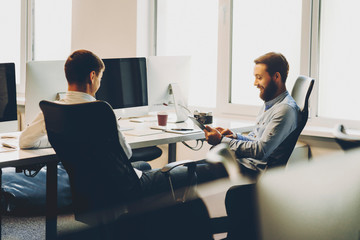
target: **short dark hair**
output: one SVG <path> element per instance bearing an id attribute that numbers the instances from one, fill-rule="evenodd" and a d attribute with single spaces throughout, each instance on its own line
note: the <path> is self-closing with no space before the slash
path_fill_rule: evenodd
<path id="1" fill-rule="evenodd" d="M 280 53 L 273 52 L 269 52 L 259 57 L 254 60 L 255 64 L 265 64 L 267 67 L 267 72 L 268 72 L 270 76 L 274 76 L 275 73 L 278 72 L 280 73 L 282 81 L 283 82 L 285 83 L 288 75 L 289 69 L 289 65 L 285 57 Z"/>
<path id="2" fill-rule="evenodd" d="M 90 51 L 86 50 L 77 50 L 72 53 L 67 59 L 64 68 L 66 77 L 69 84 L 76 84 L 81 85 L 85 84 L 87 79 L 92 71 L 95 71 L 96 75 L 98 76 L 100 72 L 104 70 L 105 66 L 103 62 L 100 58 Z"/>

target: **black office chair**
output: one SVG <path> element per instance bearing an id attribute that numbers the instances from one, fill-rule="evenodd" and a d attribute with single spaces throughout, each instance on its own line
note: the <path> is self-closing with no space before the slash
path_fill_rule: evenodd
<path id="1" fill-rule="evenodd" d="M 70 182 L 75 219 L 90 224 L 96 224 L 108 221 L 112 221 L 124 213 L 131 212 L 131 203 L 142 198 L 142 191 L 139 179 L 119 142 L 116 118 L 112 109 L 106 102 L 100 101 L 68 105 L 45 101 L 40 101 L 40 107 L 44 115 L 48 138 L 57 155 L 68 173 Z M 188 176 L 192 175 L 191 171 Z"/>
<path id="2" fill-rule="evenodd" d="M 118 206 L 125 205 L 130 202 L 141 197 L 141 188 L 139 180 L 126 155 L 119 142 L 117 126 L 115 123 L 116 119 L 112 110 L 106 103 L 97 101 L 90 103 L 67 105 L 54 103 L 45 101 L 41 101 L 40 106 L 45 118 L 46 127 L 49 141 L 54 149 L 57 155 L 68 173 L 69 177 L 72 195 L 75 219 L 87 223 L 94 224 L 99 221 L 104 217 L 102 213 L 108 209 L 112 209 Z M 123 209 L 125 213 L 127 209 Z"/>
<path id="3" fill-rule="evenodd" d="M 132 156 L 129 160 L 131 161 L 129 162 L 146 161 L 146 162 L 154 160 L 158 158 L 162 155 L 162 151 L 159 147 L 155 146 L 150 146 L 152 147 L 146 147 L 132 150 Z"/>
<path id="4" fill-rule="evenodd" d="M 308 105 L 308 101 L 313 88 L 314 82 L 315 80 L 312 78 L 304 76 L 299 76 L 296 81 L 294 85 L 291 94 L 292 98 L 293 97 L 300 109 L 300 119 L 297 128 L 291 132 L 289 136 L 285 139 L 269 157 L 267 161 L 268 163 L 267 168 L 281 167 L 279 166 L 285 167 L 288 161 L 300 135 L 307 122 L 309 113 Z"/>

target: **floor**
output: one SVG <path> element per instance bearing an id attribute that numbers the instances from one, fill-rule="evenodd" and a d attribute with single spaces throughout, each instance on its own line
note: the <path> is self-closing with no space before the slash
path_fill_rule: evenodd
<path id="1" fill-rule="evenodd" d="M 24 217 L 6 216 L 2 216 L 2 235 L 1 239 L 6 240 L 40 240 L 45 239 L 45 217 L 41 216 L 35 217 Z M 198 191 L 205 203 L 209 211 L 210 217 L 217 217 L 224 216 L 226 213 L 224 202 L 226 191 L 221 190 L 227 188 L 230 183 L 228 182 L 219 181 L 210 185 L 204 185 L 198 186 Z M 71 214 L 58 216 L 58 222 L 57 224 L 58 234 L 70 230 L 84 227 L 87 226 L 74 220 L 74 216 Z M 214 235 L 214 239 L 217 240 L 223 239 L 228 235 L 224 233 Z"/>
<path id="2" fill-rule="evenodd" d="M 2 216 L 2 233 L 1 240 L 41 240 L 45 239 L 45 217 L 16 217 Z M 67 215 L 58 217 L 58 234 L 68 230 L 80 228 L 84 227 L 85 225 L 74 220 L 73 215 Z M 220 240 L 226 238 L 227 233 L 220 233 L 214 235 L 214 240 Z"/>
<path id="3" fill-rule="evenodd" d="M 6 216 L 2 216 L 2 233 L 1 240 L 40 240 L 45 239 L 45 217 L 41 216 L 33 217 L 24 217 Z M 69 214 L 70 215 L 63 215 L 58 217 L 58 233 L 69 230 L 84 227 L 85 225 L 79 222 L 75 221 L 73 215 Z"/>

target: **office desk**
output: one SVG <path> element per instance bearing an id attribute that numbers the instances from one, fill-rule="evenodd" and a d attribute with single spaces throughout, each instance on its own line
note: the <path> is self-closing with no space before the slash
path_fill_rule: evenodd
<path id="1" fill-rule="evenodd" d="M 4 152 L 0 152 L 0 185 L 1 187 L 2 168 L 9 167 L 17 167 L 41 163 L 45 163 L 47 165 L 46 186 L 46 239 L 56 239 L 56 231 L 57 220 L 56 216 L 57 202 L 57 165 L 58 161 L 54 151 L 51 147 L 46 149 L 28 150 L 20 150 L 18 149 L 14 151 Z M 0 212 L 0 240 L 1 238 L 1 214 Z"/>
<path id="2" fill-rule="evenodd" d="M 47 166 L 46 201 L 46 239 L 55 239 L 57 234 L 57 220 L 56 216 L 57 202 L 57 165 L 58 161 L 55 152 L 52 148 L 45 148 L 47 149 L 25 150 L 18 149 L 14 151 L 0 153 L 0 187 L 1 185 L 1 169 L 7 167 L 17 167 L 40 163 L 45 163 Z M 179 142 L 200 139 L 204 139 L 204 132 L 185 134 L 179 134 L 162 132 L 158 134 L 143 136 L 130 136 L 125 134 L 124 133 L 126 140 L 133 149 L 164 144 L 169 144 L 169 162 L 176 161 L 176 143 Z M 248 131 L 253 127 L 252 123 L 248 122 L 234 121 L 226 119 L 214 119 L 214 123 L 213 126 L 220 126 L 231 129 L 237 132 Z M 128 120 L 121 120 L 120 125 L 131 127 L 137 130 L 148 130 L 152 126 L 156 125 L 156 122 L 135 123 Z M 185 128 L 193 127 L 193 123 L 189 120 L 184 123 L 176 124 L 176 127 L 181 127 Z M 1 237 L 1 213 L 0 215 L 0 239 Z"/>
<path id="3" fill-rule="evenodd" d="M 168 144 L 168 163 L 176 161 L 176 143 L 186 141 L 202 139 L 205 139 L 205 136 L 203 132 L 193 133 L 178 134 L 165 132 L 161 132 L 158 134 L 142 136 L 132 136 L 127 134 L 127 131 L 123 131 L 124 136 L 131 147 L 133 149 L 145 147 L 154 146 L 165 144 Z M 223 118 L 214 118 L 213 124 L 210 124 L 210 126 L 220 126 L 224 128 L 228 128 L 236 132 L 246 132 L 252 130 L 253 126 L 252 122 L 239 121 Z M 132 128 L 138 130 L 142 130 L 147 131 L 153 126 L 157 126 L 157 122 L 150 122 L 138 123 L 132 122 L 128 119 L 126 120 L 120 120 L 119 123 L 121 127 L 127 127 Z M 176 128 L 189 128 L 198 129 L 189 118 L 188 120 L 182 123 L 169 123 L 167 127 Z"/>

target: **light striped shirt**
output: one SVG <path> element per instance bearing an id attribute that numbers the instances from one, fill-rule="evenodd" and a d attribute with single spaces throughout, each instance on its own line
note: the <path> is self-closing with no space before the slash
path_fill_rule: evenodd
<path id="1" fill-rule="evenodd" d="M 267 163 L 267 159 L 273 152 L 298 125 L 300 114 L 300 110 L 295 101 L 286 90 L 276 98 L 265 103 L 262 108 L 256 120 L 256 124 L 252 132 L 245 136 L 237 133 L 237 139 L 223 137 L 222 142 L 229 143 L 230 149 L 234 150 L 239 161 L 247 167 L 256 170 L 262 170 L 266 168 Z"/>

